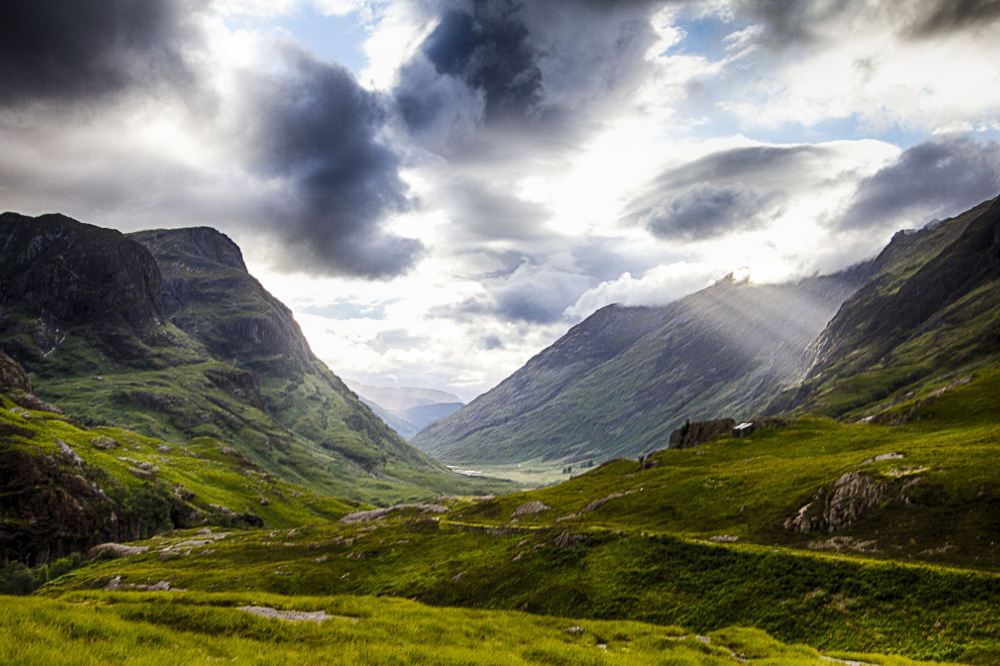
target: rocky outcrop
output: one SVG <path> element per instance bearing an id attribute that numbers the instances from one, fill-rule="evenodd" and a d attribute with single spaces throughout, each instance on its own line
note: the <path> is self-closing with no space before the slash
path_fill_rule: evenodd
<path id="1" fill-rule="evenodd" d="M 77 469 L 69 468 L 53 456 L 34 455 L 19 448 L 0 443 L 0 478 L 5 479 L 4 491 L 0 498 L 0 564 L 17 561 L 33 564 L 48 562 L 74 552 L 86 550 L 98 542 L 131 540 L 139 537 L 136 523 L 124 518 L 120 507 Z"/>
<path id="2" fill-rule="evenodd" d="M 408 504 L 402 504 L 384 508 L 354 512 L 344 516 L 340 520 L 341 523 L 355 523 L 379 520 L 393 513 L 410 509 L 414 509 L 418 510 L 423 514 L 440 514 L 445 513 L 449 510 L 447 506 L 438 504 L 426 503 L 412 503 Z"/>
<path id="3" fill-rule="evenodd" d="M 219 369 L 206 371 L 205 376 L 213 386 L 228 393 L 244 403 L 263 411 L 265 407 L 261 396 L 259 382 L 256 375 L 250 372 L 237 370 L 225 370 Z"/>
<path id="4" fill-rule="evenodd" d="M 735 424 L 733 419 L 727 418 L 703 421 L 686 421 L 682 427 L 673 431 L 669 438 L 669 449 L 681 449 L 692 448 L 708 442 L 717 437 L 731 432 Z"/>
<path id="5" fill-rule="evenodd" d="M 784 527 L 805 534 L 823 531 L 831 533 L 846 528 L 854 523 L 872 508 L 877 506 L 887 497 L 888 483 L 859 472 L 850 472 L 843 475 L 834 482 L 820 488 L 806 504 L 784 522 Z"/>
<path id="6" fill-rule="evenodd" d="M 512 513 L 511 519 L 515 519 L 523 516 L 536 514 L 552 508 L 540 501 L 533 501 L 528 503 L 522 504 L 516 507 Z"/>
<path id="7" fill-rule="evenodd" d="M 16 389 L 30 393 L 33 391 L 30 381 L 22 366 L 15 361 L 6 354 L 0 351 L 0 391 L 5 392 L 11 389 Z"/>
<path id="8" fill-rule="evenodd" d="M 39 411 L 47 411 L 57 413 L 62 413 L 57 407 L 39 399 L 34 394 L 32 385 L 27 374 L 21 365 L 0 350 L 0 393 L 5 394 L 23 408 Z"/>

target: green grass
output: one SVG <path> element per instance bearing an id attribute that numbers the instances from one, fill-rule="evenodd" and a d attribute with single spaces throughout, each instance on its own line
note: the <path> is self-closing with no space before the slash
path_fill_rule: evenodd
<path id="1" fill-rule="evenodd" d="M 239 452 L 214 439 L 202 437 L 178 445 L 117 428 L 86 428 L 65 417 L 49 412 L 25 410 L 0 395 L 0 426 L 4 431 L 0 451 L 11 461 L 13 453 L 23 454 L 21 470 L 8 470 L 29 479 L 38 474 L 38 483 L 68 483 L 78 477 L 100 489 L 115 504 L 97 509 L 116 511 L 120 521 L 137 521 L 135 536 L 146 535 L 175 526 L 174 507 L 182 504 L 190 508 L 187 524 L 234 524 L 233 515 L 252 514 L 269 526 L 283 527 L 336 518 L 359 507 L 359 503 L 318 494 L 270 475 Z M 57 519 L 59 507 L 54 507 L 50 516 L 42 508 L 26 506 L 36 520 Z M 90 495 L 85 492 L 67 500 L 66 516 L 73 515 L 72 503 Z M 18 503 L 13 499 L 5 504 L 5 519 Z M 64 444 L 73 455 L 69 455 L 61 448 Z"/>
<path id="2" fill-rule="evenodd" d="M 680 626 L 704 633 L 735 625 L 758 627 L 785 642 L 804 643 L 820 649 L 896 653 L 919 658 L 991 661 L 1000 658 L 1000 630 L 996 610 L 1000 602 L 1000 578 L 996 574 L 928 565 L 908 565 L 750 545 L 716 545 L 659 534 L 595 529 L 570 530 L 560 527 L 494 533 L 410 512 L 374 524 L 317 526 L 293 531 L 235 532 L 209 543 L 188 545 L 197 536 L 189 532 L 149 540 L 146 553 L 79 568 L 41 590 L 53 596 L 71 589 L 104 588 L 117 577 L 120 585 L 148 585 L 165 579 L 172 587 L 213 592 L 261 592 L 297 595 L 348 594 L 406 597 L 433 605 L 528 611 L 536 614 L 597 619 L 625 619 Z"/>
<path id="3" fill-rule="evenodd" d="M 913 396 L 904 425 L 844 424 L 820 417 L 803 418 L 785 428 L 763 430 L 743 439 L 724 437 L 696 449 L 659 451 L 644 462 L 616 460 L 556 486 L 487 500 L 449 499 L 444 514 L 407 508 L 373 522 L 324 524 L 289 530 L 234 532 L 209 544 L 176 546 L 195 537 L 190 531 L 153 538 L 145 554 L 87 565 L 42 588 L 47 594 L 106 587 L 117 575 L 124 584 L 148 584 L 167 579 L 171 586 L 210 592 L 377 595 L 411 598 L 432 605 L 527 611 L 542 615 L 678 625 L 704 634 L 731 626 L 755 627 L 786 643 L 803 643 L 818 649 L 900 654 L 913 658 L 993 663 L 1000 658 L 999 470 L 1000 432 L 995 426 L 1000 392 L 1000 370 L 981 370 L 968 382 L 934 395 Z M 889 489 L 881 500 L 839 531 L 802 535 L 783 524 L 821 488 L 859 469 Z M 810 550 L 810 545 L 833 537 L 875 542 L 875 549 L 839 553 Z M 537 501 L 550 508 L 513 518 L 518 506 Z M 736 543 L 708 543 L 708 538 L 737 537 Z M 886 452 L 906 457 L 864 462 Z M 897 477 L 905 467 L 921 471 Z"/>
<path id="4" fill-rule="evenodd" d="M 40 395 L 64 409 L 69 415 L 87 425 L 110 424 L 181 446 L 193 438 L 211 438 L 237 449 L 262 470 L 290 482 L 327 495 L 353 498 L 377 505 L 413 501 L 444 493 L 470 494 L 511 491 L 517 486 L 495 479 L 466 479 L 433 466 L 423 466 L 382 453 L 378 462 L 382 472 L 374 477 L 364 469 L 372 450 L 359 433 L 333 417 L 305 432 L 317 440 L 292 432 L 270 416 L 210 382 L 211 373 L 235 374 L 232 367 L 216 361 L 206 361 L 163 369 L 118 371 L 98 375 L 46 381 Z M 289 403 L 314 403 L 320 390 L 310 384 L 291 389 Z M 151 408 L 152 404 L 162 404 L 163 408 Z"/>
<path id="5" fill-rule="evenodd" d="M 579 620 L 511 612 L 434 608 L 408 600 L 350 596 L 292 597 L 264 594 L 146 593 L 82 592 L 54 598 L 0 598 L 0 661 L 6 664 L 185 664 L 211 662 L 266 664 L 304 664 L 331 663 L 468 665 L 475 664 L 564 664 L 568 665 L 631 664 L 713 665 L 734 663 L 734 655 L 767 664 L 822 664 L 819 652 L 806 646 L 784 644 L 757 630 L 731 627 L 700 637 L 685 629 L 632 622 Z M 242 606 L 261 606 L 284 610 L 323 611 L 332 617 L 324 622 L 292 622 L 256 616 L 238 609 Z M 835 654 L 839 657 L 856 657 L 891 666 L 919 663 L 901 657 Z"/>

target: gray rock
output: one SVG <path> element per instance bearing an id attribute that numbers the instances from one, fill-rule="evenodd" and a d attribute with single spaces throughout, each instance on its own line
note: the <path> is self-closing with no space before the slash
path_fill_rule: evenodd
<path id="1" fill-rule="evenodd" d="M 552 508 L 540 501 L 533 501 L 516 507 L 511 516 L 512 519 L 534 514 L 547 510 Z"/>

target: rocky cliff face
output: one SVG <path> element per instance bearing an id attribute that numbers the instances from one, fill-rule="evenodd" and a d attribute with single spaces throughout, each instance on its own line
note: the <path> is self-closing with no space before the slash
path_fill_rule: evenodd
<path id="1" fill-rule="evenodd" d="M 146 231 L 129 234 L 153 254 L 163 277 L 163 300 L 165 313 L 171 322 L 206 345 L 216 358 L 235 361 L 241 367 L 267 374 L 296 375 L 310 367 L 315 360 L 289 309 L 270 294 L 248 273 L 238 246 L 230 238 L 213 229 L 201 227 L 197 228 Z"/>
<path id="2" fill-rule="evenodd" d="M 6 392 L 12 389 L 32 393 L 32 386 L 27 374 L 20 365 L 6 354 L 0 351 L 0 391 Z"/>
<path id="3" fill-rule="evenodd" d="M 0 266 L 0 304 L 14 303 L 36 309 L 56 322 L 67 325 L 109 317 L 120 317 L 132 327 L 142 328 L 162 317 L 160 274 L 152 255 L 141 246 L 119 232 L 83 224 L 61 215 L 53 214 L 32 218 L 5 212 L 0 217 L 0 247 L 3 251 Z"/>
<path id="4" fill-rule="evenodd" d="M 708 442 L 722 435 L 730 434 L 736 423 L 733 419 L 716 419 L 703 421 L 686 421 L 684 425 L 671 433 L 669 440 L 669 449 L 683 449 L 696 447 Z"/>
<path id="5" fill-rule="evenodd" d="M 8 444 L 0 436 L 0 477 L 6 480 L 0 506 L 0 565 L 16 560 L 32 564 L 48 562 L 71 553 L 85 550 L 102 541 L 132 540 L 140 537 L 137 522 L 123 518 L 120 506 L 103 493 L 98 486 L 84 476 L 83 470 L 68 460 L 59 460 L 54 456 L 32 454 Z"/>
<path id="6" fill-rule="evenodd" d="M 159 326 L 163 321 L 160 274 L 152 255 L 140 245 L 118 232 L 80 223 L 61 215 L 45 215 L 34 218 L 5 212 L 0 218 L 0 331 L 16 329 L 25 340 L 8 346 L 8 351 L 32 371 L 39 371 L 43 359 L 55 352 L 66 335 L 86 336 L 107 358 L 128 362 L 142 356 L 141 346 L 161 336 Z"/>

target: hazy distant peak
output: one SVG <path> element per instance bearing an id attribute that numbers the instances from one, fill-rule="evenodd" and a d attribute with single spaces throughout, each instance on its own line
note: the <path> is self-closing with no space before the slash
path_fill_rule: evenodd
<path id="1" fill-rule="evenodd" d="M 434 404 L 447 403 L 464 403 L 459 397 L 441 390 L 418 387 L 397 387 L 375 386 L 344 378 L 344 383 L 353 391 L 363 398 L 376 403 L 382 407 L 391 410 L 407 410 L 417 407 Z"/>

